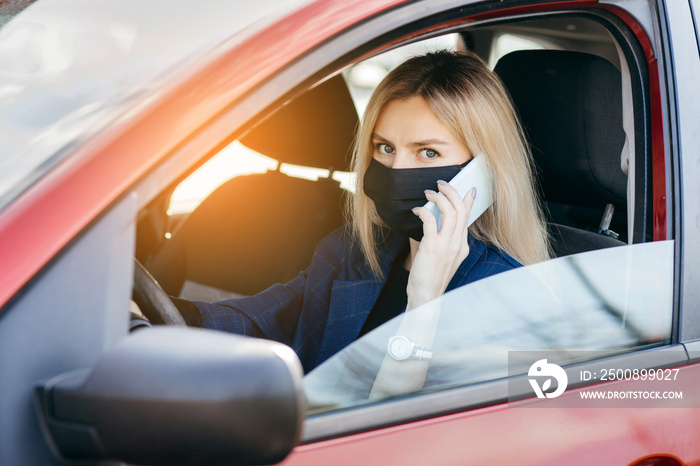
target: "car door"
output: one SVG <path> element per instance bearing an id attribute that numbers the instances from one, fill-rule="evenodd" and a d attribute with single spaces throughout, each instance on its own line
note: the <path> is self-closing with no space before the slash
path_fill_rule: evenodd
<path id="1" fill-rule="evenodd" d="M 306 375 L 307 395 L 322 400 L 306 421 L 303 446 L 297 448 L 284 464 L 354 464 L 358 462 L 397 464 L 515 464 L 681 464 L 698 460 L 694 439 L 699 427 L 696 414 L 698 368 L 694 363 L 696 301 L 694 297 L 695 243 L 686 234 L 696 227 L 697 207 L 695 189 L 682 180 L 695 179 L 697 122 L 688 102 L 697 102 L 697 90 L 689 85 L 699 70 L 697 32 L 692 23 L 694 2 L 655 4 L 646 1 L 597 5 L 632 29 L 609 30 L 618 42 L 637 40 L 645 52 L 636 58 L 648 65 L 646 123 L 635 120 L 636 154 L 645 145 L 648 165 L 636 164 L 635 196 L 628 199 L 635 216 L 648 215 L 648 233 L 632 232 L 628 246 L 570 256 L 581 265 L 597 257 L 603 262 L 583 273 L 599 285 L 606 281 L 626 307 L 635 298 L 652 299 L 648 289 L 655 288 L 664 296 L 651 307 L 666 329 L 650 340 L 643 338 L 630 346 L 622 343 L 627 337 L 621 335 L 602 337 L 625 354 L 585 353 L 583 362 L 566 365 L 570 387 L 558 400 L 539 400 L 525 377 L 539 359 L 556 357 L 552 351 L 529 355 L 528 363 L 517 369 L 504 362 L 492 373 L 473 363 L 460 383 L 434 386 L 396 396 L 373 398 L 367 394 L 378 373 L 372 355 L 386 351 L 386 342 L 402 324 L 395 321 L 373 339 L 353 345 L 331 362 L 336 368 L 318 368 L 327 373 Z M 488 279 L 494 288 L 485 314 L 501 308 L 513 309 L 518 301 L 544 310 L 544 301 L 552 297 L 551 284 L 537 266 L 532 266 L 538 286 L 547 283 L 545 294 L 519 292 L 509 276 L 522 285 L 524 278 L 515 271 Z M 471 332 L 455 317 L 445 319 L 445 330 L 463 332 L 471 340 L 454 344 L 452 350 L 481 348 L 473 357 L 489 368 L 489 345 L 499 345 L 501 336 L 491 327 L 487 338 Z M 645 284 L 633 275 L 644 267 L 630 258 L 640 247 L 659 248 L 659 259 L 651 268 L 661 273 Z M 443 298 L 441 320 L 446 313 L 459 314 L 459 305 L 474 297 L 466 290 L 461 295 Z M 606 403 L 583 403 L 592 391 L 609 397 Z M 572 282 L 561 272 L 553 272 L 570 294 Z M 639 175 L 654 185 L 642 196 Z M 474 295 L 484 295 L 489 283 L 474 284 Z M 540 322 L 517 334 L 536 333 L 544 328 Z M 581 331 L 588 335 L 604 335 L 603 326 Z M 574 298 L 585 314 L 592 309 L 582 299 Z M 548 7 L 540 5 L 528 19 L 536 19 Z M 568 350 L 586 350 L 580 341 L 567 346 Z M 505 12 L 490 11 L 484 16 L 492 20 Z M 649 373 L 663 378 L 651 384 Z M 624 262 L 629 269 L 612 272 Z M 658 392 L 669 399 L 653 401 Z M 523 347 L 511 347 L 514 358 Z M 630 70 L 637 66 L 628 54 Z M 635 328 L 630 320 L 620 328 Z M 561 328 L 553 334 L 565 338 Z M 452 376 L 461 369 L 452 365 Z M 628 259 L 612 259 L 618 253 Z"/>

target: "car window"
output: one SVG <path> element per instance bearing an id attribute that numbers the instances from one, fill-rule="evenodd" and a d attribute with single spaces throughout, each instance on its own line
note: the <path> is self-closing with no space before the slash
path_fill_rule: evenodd
<path id="1" fill-rule="evenodd" d="M 200 167 L 177 186 L 171 197 L 167 215 L 186 214 L 194 210 L 202 201 L 207 196 L 219 186 L 233 177 L 257 173 L 263 173 L 268 170 L 276 170 L 280 164 L 275 160 L 248 148 L 238 142 L 234 141 Z"/>
<path id="2" fill-rule="evenodd" d="M 528 50 L 550 48 L 554 48 L 551 44 L 539 42 L 528 37 L 509 33 L 504 33 L 497 36 L 493 42 L 491 54 L 489 56 L 489 66 L 492 70 L 498 62 L 498 60 L 509 53 L 519 50 Z"/>
<path id="3" fill-rule="evenodd" d="M 620 246 L 560 258 L 497 275 L 454 291 L 428 305 L 392 320 L 349 346 L 307 375 L 305 385 L 311 414 L 341 409 L 394 397 L 469 385 L 507 377 L 508 350 L 594 350 L 612 354 L 669 343 L 671 335 L 673 274 L 673 241 Z M 488 61 L 514 50 L 545 48 L 579 51 L 604 58 L 616 45 L 605 28 L 598 24 L 586 30 L 590 40 L 577 42 L 579 33 L 591 20 L 572 21 L 568 18 L 555 23 L 544 20 L 525 23 L 527 27 L 516 34 L 501 25 L 473 31 L 475 43 L 464 43 L 466 33 L 433 39 L 430 46 L 418 42 L 418 49 L 397 48 L 344 69 L 343 76 L 355 104 L 360 111 L 377 83 L 406 56 L 433 48 L 483 47 L 487 50 L 481 56 Z M 208 170 L 199 185 L 209 191 L 232 176 L 268 171 L 293 172 L 295 167 L 254 151 L 235 141 L 179 186 L 171 202 L 172 213 L 189 213 L 207 195 L 200 193 L 191 198 L 178 197 L 198 175 Z M 385 362 L 390 339 L 405 334 L 405 325 L 421 328 L 422 316 L 428 321 L 425 327 L 434 326 L 420 349 L 431 356 L 428 360 L 400 362 L 405 366 L 425 366 L 424 374 L 391 377 L 389 386 L 384 382 L 374 389 Z M 601 230 L 598 239 L 619 232 L 622 245 L 626 238 L 628 220 L 623 204 L 606 228 L 597 228 L 608 212 L 604 203 L 594 208 L 554 200 L 547 205 L 552 223 L 580 231 Z M 175 296 L 213 302 L 224 297 L 208 298 L 188 294 L 192 283 L 208 285 L 207 289 L 238 291 L 218 284 L 219 277 L 235 274 L 236 270 L 220 268 L 201 280 L 188 270 L 184 286 L 165 290 Z M 240 248 L 247 254 L 254 250 L 249 240 L 232 240 L 233 235 L 243 228 L 221 228 L 221 222 L 237 210 L 229 209 L 225 215 L 215 215 L 217 227 L 208 230 L 225 231 L 224 240 L 229 249 Z M 250 266 L 241 266 L 241 259 L 223 261 L 225 265 L 234 264 L 248 276 L 260 269 L 259 264 L 276 264 L 279 259 L 258 253 Z M 327 165 L 317 164 L 306 169 L 311 179 L 328 177 Z M 255 211 L 255 222 L 239 222 L 246 226 L 260 223 L 264 212 L 274 212 L 273 203 Z M 193 235 L 191 242 L 197 246 L 216 243 Z M 168 281 L 158 275 L 157 259 L 150 270 L 163 285 Z M 557 39 L 555 44 L 540 39 L 548 34 Z M 205 257 L 199 248 L 188 259 Z M 213 254 L 222 258 L 224 247 L 216 247 Z M 280 237 L 289 238 L 289 221 Z M 276 278 L 270 283 L 285 283 L 288 279 Z M 492 35 L 497 28 L 503 28 L 504 34 Z M 285 191 L 285 198 L 293 199 L 292 191 Z M 264 288 L 236 295 L 256 294 Z M 646 192 L 636 192 L 636 198 L 644 198 Z M 174 270 L 169 261 L 162 270 Z M 637 200 L 631 198 L 623 202 L 634 205 Z M 168 248 L 167 243 L 159 253 L 162 257 Z M 418 318 L 418 324 L 410 324 L 414 317 Z"/>
<path id="4" fill-rule="evenodd" d="M 343 72 L 358 113 L 362 115 L 372 93 L 381 81 L 391 70 L 410 57 L 431 51 L 442 50 L 457 50 L 459 39 L 458 34 L 447 34 L 417 42 L 382 53 L 346 68 Z"/>
<path id="5" fill-rule="evenodd" d="M 439 390 L 502 378 L 509 375 L 508 351 L 562 351 L 561 363 L 581 362 L 588 356 L 573 351 L 595 351 L 610 355 L 669 342 L 672 322 L 673 256 L 673 240 L 611 248 L 568 256 L 516 269 L 478 281 L 455 290 L 434 301 L 396 317 L 358 340 L 305 376 L 304 387 L 312 414 L 357 405 L 409 393 Z M 422 359 L 395 361 L 387 357 L 390 341 L 397 335 L 424 342 L 424 351 L 431 353 Z M 388 361 L 393 364 L 391 377 L 382 379 Z M 529 366 L 517 370 L 525 374 Z"/>
<path id="6" fill-rule="evenodd" d="M 279 162 L 273 158 L 250 149 L 238 141 L 234 141 L 214 156 L 179 184 L 172 194 L 167 214 L 171 216 L 185 215 L 195 210 L 207 196 L 222 184 L 235 177 L 263 173 L 277 170 L 289 176 L 313 181 L 330 177 L 340 183 L 340 187 L 345 190 L 352 191 L 354 187 L 354 173 L 336 170 L 331 174 L 329 170 L 324 168 L 302 166 Z"/>
<path id="7" fill-rule="evenodd" d="M 314 180 L 330 177 L 339 183 L 342 189 L 350 191 L 354 189 L 354 173 L 336 170 L 331 174 L 327 168 L 301 166 L 279 162 L 273 158 L 250 149 L 238 141 L 234 141 L 218 153 L 178 185 L 172 195 L 169 206 L 169 215 L 174 216 L 173 228 L 179 221 L 178 216 L 192 212 L 212 191 L 225 182 L 238 176 L 277 170 L 290 176 Z M 362 115 L 373 90 L 388 73 L 406 59 L 413 55 L 441 49 L 456 49 L 458 41 L 458 34 L 449 34 L 417 42 L 383 53 L 346 68 L 342 73 L 358 113 Z"/>

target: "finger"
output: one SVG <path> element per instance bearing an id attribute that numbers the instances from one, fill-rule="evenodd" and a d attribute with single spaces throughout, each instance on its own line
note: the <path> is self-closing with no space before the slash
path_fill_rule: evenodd
<path id="1" fill-rule="evenodd" d="M 423 229 L 424 237 L 432 238 L 437 236 L 437 226 L 435 217 L 427 208 L 423 207 L 417 207 L 412 210 L 414 214 L 418 216 L 421 220 L 423 224 Z"/>
<path id="2" fill-rule="evenodd" d="M 427 189 L 425 192 L 426 199 L 435 203 L 438 207 L 442 215 L 440 230 L 441 234 L 452 236 L 454 230 L 454 226 L 456 222 L 456 212 L 455 208 L 445 195 Z"/>
<path id="3" fill-rule="evenodd" d="M 446 182 L 442 180 L 438 180 L 438 189 L 450 202 L 454 207 L 457 212 L 462 212 L 465 210 L 464 205 L 464 201 L 457 190 L 453 186 Z"/>
<path id="4" fill-rule="evenodd" d="M 438 188 L 442 194 L 444 194 L 454 208 L 456 213 L 455 223 L 453 235 L 461 237 L 466 226 L 469 213 L 463 199 L 455 188 L 444 181 L 440 180 L 438 182 Z"/>
<path id="5" fill-rule="evenodd" d="M 464 205 L 466 212 L 466 216 L 467 220 L 468 220 L 472 210 L 477 194 L 477 189 L 478 188 L 474 187 L 467 192 L 462 203 Z"/>
<path id="6" fill-rule="evenodd" d="M 466 193 L 463 203 L 466 210 L 466 218 L 464 232 L 464 243 L 467 244 L 468 236 L 468 220 L 471 214 L 472 209 L 475 201 L 476 196 L 478 193 L 476 187 L 474 187 Z"/>

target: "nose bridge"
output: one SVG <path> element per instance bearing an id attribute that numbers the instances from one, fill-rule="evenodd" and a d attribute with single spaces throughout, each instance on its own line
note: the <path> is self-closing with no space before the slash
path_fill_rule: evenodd
<path id="1" fill-rule="evenodd" d="M 392 168 L 410 168 L 414 166 L 413 154 L 406 148 L 397 148 L 396 153 L 393 160 Z"/>

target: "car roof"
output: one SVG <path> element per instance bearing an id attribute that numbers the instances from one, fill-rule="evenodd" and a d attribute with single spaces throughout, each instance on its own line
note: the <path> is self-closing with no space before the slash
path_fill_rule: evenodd
<path id="1" fill-rule="evenodd" d="M 186 0 L 155 0 L 131 3 L 75 0 L 39 0 L 22 11 L 0 29 L 0 141 L 0 209 L 59 161 L 74 147 L 98 131 L 137 101 L 147 99 L 191 64 L 225 45 L 230 48 L 309 0 L 258 0 L 254 1 L 209 0 L 197 2 Z"/>

